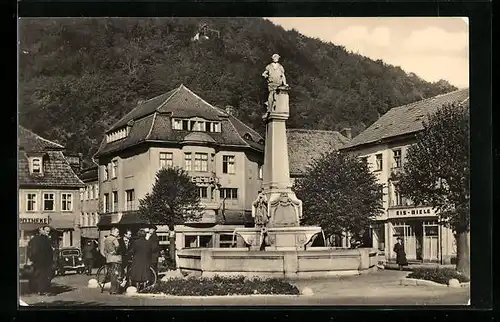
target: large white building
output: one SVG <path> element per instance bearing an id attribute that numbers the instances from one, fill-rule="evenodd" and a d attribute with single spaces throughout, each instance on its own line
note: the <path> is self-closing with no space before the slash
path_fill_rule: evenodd
<path id="1" fill-rule="evenodd" d="M 408 147 L 415 143 L 417 133 L 423 129 L 422 122 L 428 114 L 432 113 L 445 104 L 455 102 L 468 104 L 469 96 L 469 89 L 465 89 L 452 92 L 391 109 L 373 124 L 340 149 L 351 152 L 366 160 L 370 168 L 384 187 L 383 207 L 384 211 L 382 215 L 378 217 L 372 231 L 373 247 L 378 247 L 388 260 L 395 259 L 395 254 L 392 250 L 398 236 L 403 237 L 408 261 L 436 262 L 446 264 L 454 261 L 456 257 L 456 249 L 454 236 L 452 230 L 443 225 L 439 224 L 439 215 L 430 207 L 415 207 L 411 201 L 401 197 L 397 188 L 397 182 L 390 178 L 392 174 L 402 169 Z"/>

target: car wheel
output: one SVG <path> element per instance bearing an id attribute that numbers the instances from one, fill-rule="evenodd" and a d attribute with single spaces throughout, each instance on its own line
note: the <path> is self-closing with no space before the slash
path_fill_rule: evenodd
<path id="1" fill-rule="evenodd" d="M 65 270 L 64 269 L 60 269 L 59 271 L 58 269 L 58 275 L 60 276 L 64 276 L 65 274 Z"/>

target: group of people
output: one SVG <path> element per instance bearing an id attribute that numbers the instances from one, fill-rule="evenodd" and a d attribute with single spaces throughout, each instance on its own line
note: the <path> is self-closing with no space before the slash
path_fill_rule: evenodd
<path id="1" fill-rule="evenodd" d="M 119 294 L 121 283 L 126 274 L 132 285 L 139 289 L 144 287 L 151 278 L 151 267 L 156 274 L 158 274 L 158 264 L 160 253 L 159 239 L 156 233 L 156 226 L 149 226 L 151 227 L 139 229 L 136 238 L 132 239 L 132 234 L 130 230 L 127 230 L 124 235 L 120 238 L 120 230 L 116 227 L 112 228 L 109 236 L 105 238 L 102 254 L 105 258 L 110 274 L 110 281 L 111 283 L 110 294 Z"/>

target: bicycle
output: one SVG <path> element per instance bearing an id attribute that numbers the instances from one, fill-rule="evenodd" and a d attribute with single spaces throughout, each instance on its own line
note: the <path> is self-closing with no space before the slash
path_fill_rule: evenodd
<path id="1" fill-rule="evenodd" d="M 108 265 L 110 264 L 105 264 L 99 268 L 96 274 L 96 278 L 99 285 L 101 289 L 101 293 L 104 293 L 105 284 L 111 281 L 110 275 L 110 271 Z M 124 288 L 131 284 L 130 275 L 131 266 L 129 263 L 124 270 L 125 273 L 119 281 L 121 287 Z M 151 275 L 151 280 L 146 281 L 145 287 L 153 287 L 157 282 L 157 275 L 154 269 L 151 267 L 149 268 Z"/>

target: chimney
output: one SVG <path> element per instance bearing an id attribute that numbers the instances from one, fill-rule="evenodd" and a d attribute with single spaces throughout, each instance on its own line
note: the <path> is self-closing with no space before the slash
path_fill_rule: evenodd
<path id="1" fill-rule="evenodd" d="M 352 137 L 351 128 L 343 128 L 340 132 L 341 134 L 350 140 Z"/>
<path id="2" fill-rule="evenodd" d="M 227 105 L 225 109 L 225 112 L 230 115 L 233 115 L 234 111 L 234 110 L 233 106 Z"/>

